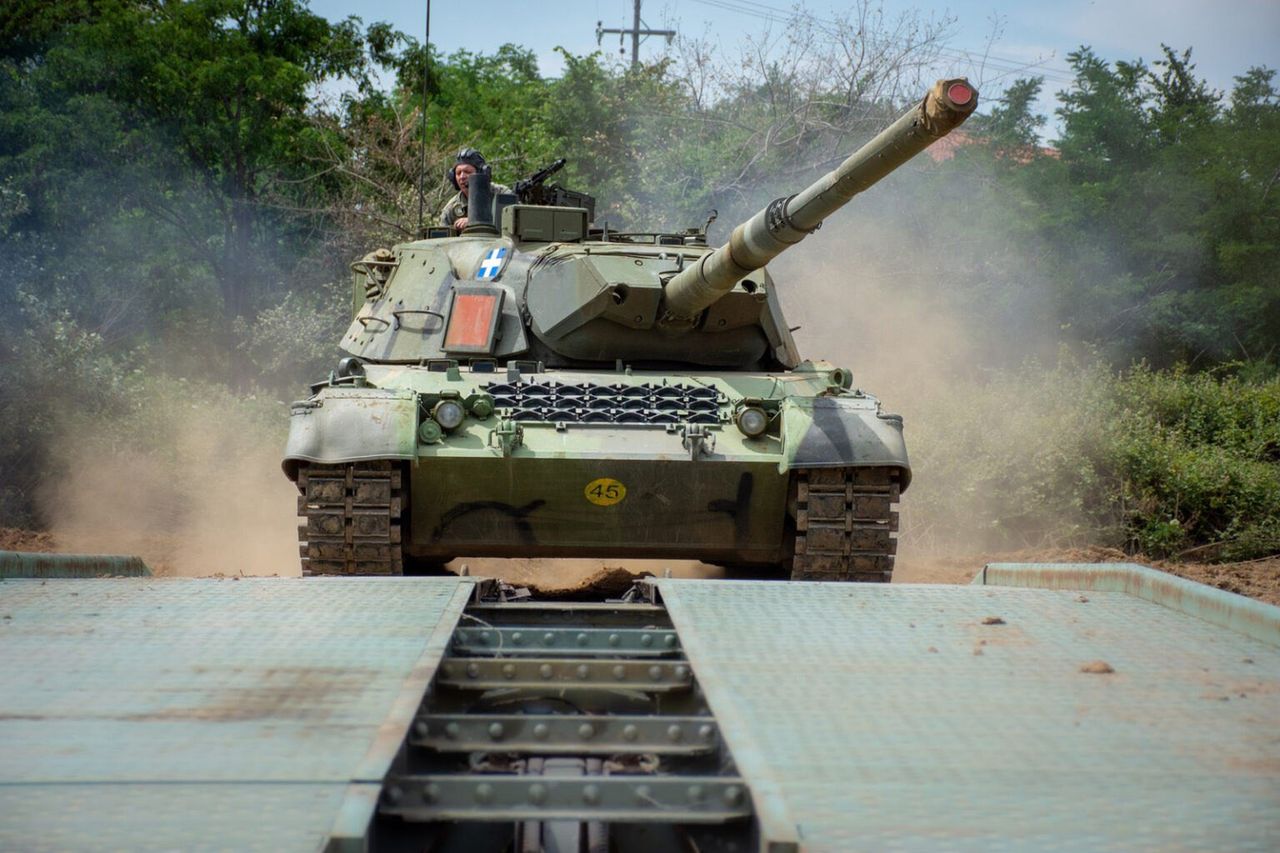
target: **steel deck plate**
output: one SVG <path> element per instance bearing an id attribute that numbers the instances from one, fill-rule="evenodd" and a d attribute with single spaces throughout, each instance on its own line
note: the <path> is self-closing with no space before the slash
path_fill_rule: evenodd
<path id="1" fill-rule="evenodd" d="M 379 784 L 400 745 L 474 584 L 467 579 L 224 579 L 0 580 L 0 849 L 80 848 L 189 849 L 203 842 L 226 849 L 315 850 L 342 822 L 367 822 L 375 801 L 357 783 Z"/>
<path id="2" fill-rule="evenodd" d="M 1280 648 L 1124 592 L 979 587 L 689 581 L 666 579 L 657 583 L 700 683 L 761 812 L 793 823 L 806 850 L 1018 849 L 1280 850 Z M 1082 666 L 1105 661 L 1113 674 L 1082 673 Z"/>

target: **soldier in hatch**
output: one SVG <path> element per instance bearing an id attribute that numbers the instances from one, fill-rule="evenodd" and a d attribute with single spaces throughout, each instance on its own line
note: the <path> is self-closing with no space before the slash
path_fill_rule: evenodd
<path id="1" fill-rule="evenodd" d="M 453 164 L 446 173 L 447 180 L 459 191 L 444 205 L 440 215 L 440 224 L 453 228 L 455 232 L 460 232 L 468 225 L 468 184 L 470 177 L 487 163 L 479 150 L 468 147 L 459 151 Z M 495 182 L 491 184 L 493 195 L 512 192 L 510 188 Z"/>

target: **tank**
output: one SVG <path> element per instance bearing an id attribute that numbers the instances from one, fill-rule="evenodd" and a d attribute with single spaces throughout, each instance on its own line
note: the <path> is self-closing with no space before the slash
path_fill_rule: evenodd
<path id="1" fill-rule="evenodd" d="M 828 174 L 795 195 L 775 200 L 737 227 L 719 249 L 707 246 L 705 226 L 680 233 L 618 233 L 591 226 L 594 199 L 545 182 L 560 162 L 516 186 L 515 195 L 492 197 L 485 169 L 472 178 L 468 227 L 460 236 L 435 228 L 424 238 L 372 253 L 355 264 L 354 318 L 340 345 L 346 355 L 310 398 L 293 404 L 283 470 L 298 485 L 302 565 L 307 574 L 428 574 L 456 556 L 698 559 L 758 575 L 783 578 L 881 582 L 891 580 L 896 545 L 897 501 L 912 479 L 900 416 L 883 412 L 878 399 L 856 387 L 850 369 L 801 357 L 780 307 L 779 293 L 804 299 L 804 282 L 776 283 L 765 265 L 818 228 L 826 217 L 964 121 L 977 105 L 977 92 L 965 79 L 939 80 L 921 101 Z"/>

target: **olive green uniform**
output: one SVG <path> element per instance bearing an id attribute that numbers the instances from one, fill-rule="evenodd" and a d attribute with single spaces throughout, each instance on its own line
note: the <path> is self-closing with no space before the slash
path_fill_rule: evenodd
<path id="1" fill-rule="evenodd" d="M 460 190 L 443 207 L 440 214 L 440 224 L 451 227 L 456 220 L 468 216 L 468 198 Z M 505 193 L 513 193 L 511 189 L 501 184 L 493 183 L 490 188 L 494 196 Z"/>

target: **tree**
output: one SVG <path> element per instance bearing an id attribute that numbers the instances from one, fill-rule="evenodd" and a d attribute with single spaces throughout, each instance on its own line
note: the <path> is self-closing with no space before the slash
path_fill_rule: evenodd
<path id="1" fill-rule="evenodd" d="M 110 139 L 95 147 L 114 152 L 115 158 L 88 157 L 103 175 L 130 171 L 143 161 L 157 179 L 133 181 L 117 202 L 134 205 L 174 229 L 198 263 L 206 264 L 218 284 L 223 315 L 231 319 L 250 310 L 263 252 L 269 252 L 268 212 L 258 206 L 269 183 L 295 170 L 313 86 L 344 76 L 367 86 L 368 59 L 356 18 L 335 25 L 309 11 L 302 0 L 107 0 L 88 4 L 89 12 L 60 22 L 44 45 L 27 49 L 26 66 L 35 72 L 34 98 L 58 124 L 105 124 Z M 96 105 L 103 115 L 87 114 L 86 104 Z"/>
<path id="2" fill-rule="evenodd" d="M 971 124 L 971 131 L 982 137 L 996 148 L 997 152 L 1007 154 L 1014 153 L 1014 160 L 1027 159 L 1015 155 L 1034 149 L 1039 143 L 1039 133 L 1046 121 L 1045 117 L 1034 112 L 1034 107 L 1043 85 L 1043 77 L 1016 79 L 1001 95 L 996 105 L 987 116 L 975 116 Z"/>

